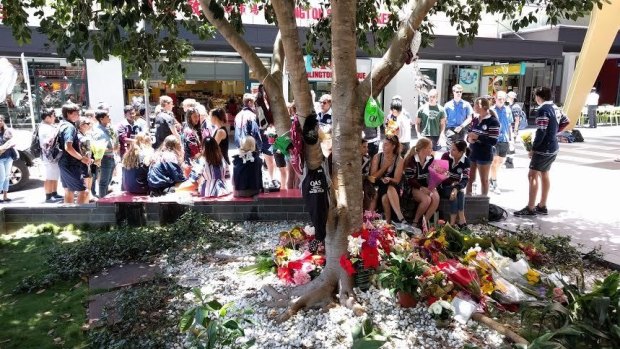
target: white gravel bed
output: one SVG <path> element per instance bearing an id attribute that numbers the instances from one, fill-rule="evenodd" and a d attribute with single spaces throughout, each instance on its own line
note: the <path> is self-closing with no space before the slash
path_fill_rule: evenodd
<path id="1" fill-rule="evenodd" d="M 249 241 L 240 241 L 236 248 L 218 251 L 218 254 L 240 257 L 236 260 L 202 263 L 203 258 L 191 258 L 178 265 L 163 265 L 166 274 L 177 278 L 182 286 L 199 287 L 206 293 L 214 295 L 221 303 L 234 302 L 237 309 L 251 309 L 255 312 L 250 316 L 254 324 L 246 327 L 245 336 L 241 341 L 256 340 L 255 348 L 283 349 L 288 348 L 350 348 L 353 342 L 351 331 L 353 327 L 368 318 L 390 339 L 382 348 L 463 348 L 465 344 L 475 344 L 481 348 L 496 348 L 505 342 L 502 335 L 470 320 L 465 326 L 454 322 L 448 328 L 437 328 L 426 307 L 420 304 L 415 308 L 404 309 L 396 304 L 396 299 L 386 290 L 379 290 L 373 287 L 368 292 L 358 292 L 358 299 L 367 311 L 363 316 L 355 316 L 350 309 L 342 307 L 333 308 L 327 312 L 316 310 L 302 311 L 284 323 L 278 324 L 272 320 L 283 310 L 266 307 L 263 303 L 272 299 L 261 287 L 269 284 L 280 290 L 284 287 L 274 274 L 263 277 L 252 274 L 240 275 L 239 268 L 253 263 L 252 254 L 264 250 L 273 250 L 277 243 L 279 232 L 288 230 L 296 224 L 289 222 L 267 223 L 261 222 L 238 225 L 252 237 Z M 193 296 L 190 292 L 181 299 L 174 299 L 170 305 L 180 313 L 187 309 Z M 190 343 L 185 336 L 179 336 L 179 342 L 174 347 L 189 347 Z"/>

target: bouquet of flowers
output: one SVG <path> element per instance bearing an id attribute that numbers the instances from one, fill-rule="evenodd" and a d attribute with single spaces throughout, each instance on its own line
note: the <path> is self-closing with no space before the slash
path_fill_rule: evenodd
<path id="1" fill-rule="evenodd" d="M 107 146 L 107 142 L 104 140 L 99 140 L 97 141 L 91 141 L 90 144 L 90 149 L 92 153 L 93 157 L 95 161 L 98 161 L 102 159 L 105 153 Z"/>
<path id="2" fill-rule="evenodd" d="M 317 254 L 324 251 L 320 250 L 316 254 L 312 254 L 309 250 L 309 244 L 314 238 L 314 232 L 313 228 L 308 226 L 304 228 L 295 227 L 290 231 L 280 232 L 280 241 L 278 245 L 275 249 L 274 260 L 277 267 L 277 272 L 278 278 L 288 285 L 303 285 L 319 275 L 325 263 L 325 257 L 321 254 Z"/>
<path id="3" fill-rule="evenodd" d="M 450 320 L 454 314 L 455 308 L 448 301 L 440 300 L 436 302 L 429 306 L 428 311 L 435 320 Z"/>
<path id="4" fill-rule="evenodd" d="M 380 253 L 388 255 L 394 242 L 395 232 L 394 228 L 384 221 L 373 221 L 375 222 L 366 221 L 362 226 L 361 230 L 354 233 L 348 237 L 348 248 L 347 246 L 348 256 L 344 253 L 340 259 L 340 263 L 347 273 L 352 276 L 360 269 L 375 269 L 379 267 L 381 258 Z"/>
<path id="5" fill-rule="evenodd" d="M 482 298 L 481 282 L 478 274 L 475 268 L 464 265 L 455 260 L 452 259 L 445 262 L 436 263 L 437 267 L 448 276 L 449 280 L 453 282 L 457 286 L 466 291 L 472 296 L 478 299 Z"/>
<path id="6" fill-rule="evenodd" d="M 529 132 L 527 133 L 523 133 L 521 136 L 522 141 L 525 148 L 528 152 L 532 150 L 533 143 L 532 134 L 533 133 Z"/>
<path id="7" fill-rule="evenodd" d="M 428 187 L 431 191 L 434 189 L 446 179 L 448 178 L 448 169 L 449 165 L 447 160 L 434 160 L 431 164 L 429 168 Z"/>
<path id="8" fill-rule="evenodd" d="M 419 278 L 421 289 L 421 296 L 427 300 L 427 304 L 431 305 L 435 303 L 439 300 L 449 300 L 451 297 L 451 293 L 454 288 L 453 282 L 449 280 L 447 274 L 442 271 L 436 266 L 430 266 Z"/>

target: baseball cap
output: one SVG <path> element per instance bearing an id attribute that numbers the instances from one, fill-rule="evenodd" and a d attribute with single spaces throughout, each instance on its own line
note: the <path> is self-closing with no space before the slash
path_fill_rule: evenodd
<path id="1" fill-rule="evenodd" d="M 507 93 L 507 96 L 510 98 L 515 98 L 517 97 L 517 93 L 513 92 L 515 91 L 511 91 Z"/>

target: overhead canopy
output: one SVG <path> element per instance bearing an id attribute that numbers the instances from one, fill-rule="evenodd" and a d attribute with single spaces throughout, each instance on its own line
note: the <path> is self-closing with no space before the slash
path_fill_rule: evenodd
<path id="1" fill-rule="evenodd" d="M 582 48 L 588 28 L 584 27 L 564 26 L 560 25 L 555 27 L 544 27 L 539 29 L 521 32 L 518 33 L 518 35 L 528 40 L 534 40 L 543 41 L 548 44 L 557 43 L 561 44 L 564 52 L 580 52 Z M 612 54 L 620 54 L 620 32 L 617 32 L 609 53 Z M 505 33 L 501 35 L 505 38 L 516 38 L 515 33 Z"/>

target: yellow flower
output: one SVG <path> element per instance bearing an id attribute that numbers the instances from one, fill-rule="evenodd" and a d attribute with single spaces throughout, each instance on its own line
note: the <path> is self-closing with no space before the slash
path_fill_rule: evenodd
<path id="1" fill-rule="evenodd" d="M 295 239 L 299 239 L 303 237 L 303 235 L 301 229 L 298 227 L 296 227 L 291 230 L 291 236 Z"/>
<path id="2" fill-rule="evenodd" d="M 438 242 L 443 246 L 446 247 L 448 244 L 445 238 L 445 234 L 441 233 L 439 237 L 435 240 Z"/>
<path id="3" fill-rule="evenodd" d="M 540 280 L 540 273 L 533 269 L 529 269 L 526 275 L 525 275 L 529 283 L 533 285 L 538 283 Z"/>
<path id="4" fill-rule="evenodd" d="M 492 294 L 494 290 L 494 286 L 492 282 L 486 281 L 487 282 L 483 282 L 481 289 L 482 292 L 488 295 L 490 295 Z"/>

